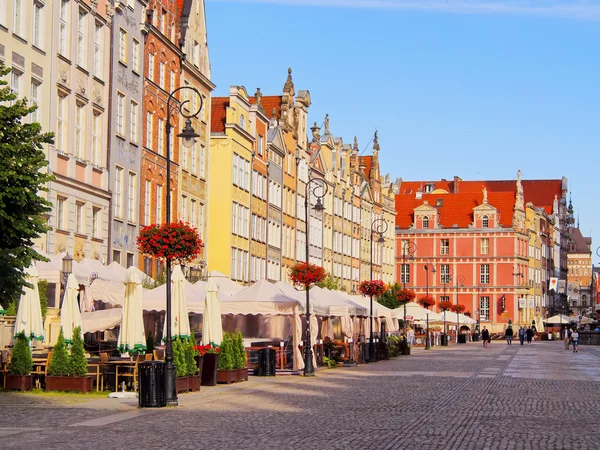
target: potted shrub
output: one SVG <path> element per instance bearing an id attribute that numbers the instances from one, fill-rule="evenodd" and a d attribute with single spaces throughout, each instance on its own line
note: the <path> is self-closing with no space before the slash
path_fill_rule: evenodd
<path id="1" fill-rule="evenodd" d="M 30 373 L 33 369 L 33 363 L 29 343 L 23 332 L 16 335 L 16 342 L 12 352 L 12 358 L 9 368 L 9 372 L 6 376 L 5 389 L 10 390 L 17 390 L 24 391 L 32 389 L 32 376 Z"/>
<path id="2" fill-rule="evenodd" d="M 189 392 L 189 384 L 188 369 L 185 357 L 185 352 L 184 343 L 182 340 L 177 338 L 172 341 L 173 355 L 173 362 L 175 366 L 176 382 L 176 389 L 178 393 Z"/>
<path id="3" fill-rule="evenodd" d="M 229 333 L 225 332 L 223 336 L 223 340 L 220 347 L 221 349 L 220 355 L 218 360 L 217 383 L 221 383 L 230 384 L 237 381 L 237 369 L 235 369 L 235 365 L 233 341 L 231 336 Z"/>
<path id="4" fill-rule="evenodd" d="M 237 377 L 238 381 L 248 381 L 248 369 L 246 363 L 246 356 L 245 347 L 243 343 L 243 337 L 240 331 L 233 335 L 233 341 L 235 357 L 235 367 L 237 370 Z"/>
<path id="5" fill-rule="evenodd" d="M 200 371 L 201 382 L 201 386 L 215 386 L 218 366 L 218 362 L 220 354 L 220 348 L 212 343 L 209 344 L 195 347 L 195 349 L 199 352 L 201 359 L 202 367 Z"/>
<path id="6" fill-rule="evenodd" d="M 92 391 L 93 383 L 93 376 L 87 376 L 87 360 L 85 356 L 83 341 L 81 337 L 81 327 L 76 327 L 73 331 L 73 338 L 70 355 L 67 350 L 62 328 L 61 329 L 57 343 L 53 350 L 52 358 L 48 370 L 48 375 L 46 378 L 46 391 L 73 391 L 85 393 Z"/>

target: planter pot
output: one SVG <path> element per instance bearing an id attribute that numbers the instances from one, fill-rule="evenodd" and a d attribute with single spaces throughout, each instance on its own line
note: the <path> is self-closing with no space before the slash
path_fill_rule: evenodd
<path id="1" fill-rule="evenodd" d="M 189 383 L 189 378 L 190 377 L 187 376 L 183 377 L 177 377 L 176 380 L 176 387 L 177 393 L 182 393 L 187 392 L 190 390 Z"/>
<path id="2" fill-rule="evenodd" d="M 26 391 L 32 389 L 32 383 L 33 379 L 32 375 L 18 375 L 6 374 L 5 389 L 8 390 L 13 390 Z"/>
<path id="3" fill-rule="evenodd" d="M 242 369 L 237 369 L 237 377 L 238 381 L 247 381 L 248 379 L 248 368 L 244 368 Z"/>
<path id="4" fill-rule="evenodd" d="M 229 371 L 221 370 L 217 370 L 217 374 L 216 379 L 217 383 L 221 383 L 230 384 L 238 381 L 237 370 L 238 369 L 233 369 L 235 370 L 227 370 Z"/>
<path id="5" fill-rule="evenodd" d="M 201 383 L 201 379 L 199 375 L 188 376 L 189 384 L 189 390 L 192 392 L 196 392 L 200 391 Z"/>
<path id="6" fill-rule="evenodd" d="M 46 391 L 72 391 L 84 393 L 90 392 L 92 391 L 93 377 L 89 376 L 80 377 L 72 376 L 46 376 Z"/>
<path id="7" fill-rule="evenodd" d="M 217 382 L 216 379 L 217 374 L 218 358 L 219 354 L 212 354 L 206 353 L 202 358 L 201 382 L 201 386 L 215 386 Z"/>

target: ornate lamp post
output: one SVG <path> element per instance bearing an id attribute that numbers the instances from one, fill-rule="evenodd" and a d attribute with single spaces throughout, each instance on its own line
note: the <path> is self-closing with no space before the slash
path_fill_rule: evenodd
<path id="1" fill-rule="evenodd" d="M 426 264 L 423 266 L 426 272 L 426 297 L 429 297 L 429 273 L 436 274 L 436 265 L 433 259 L 427 259 Z M 429 326 L 429 313 L 426 313 L 426 349 L 430 349 Z"/>
<path id="2" fill-rule="evenodd" d="M 408 241 L 403 243 L 402 254 L 402 263 L 401 274 L 403 286 L 403 290 L 406 290 L 406 284 L 408 272 L 407 270 L 406 263 L 407 255 L 410 262 L 414 259 L 414 255 L 417 249 L 416 243 Z M 403 306 L 403 330 L 405 336 L 407 331 L 406 318 L 406 301 Z"/>
<path id="3" fill-rule="evenodd" d="M 450 283 L 452 279 L 453 272 L 451 267 L 447 266 L 446 265 L 447 269 L 446 273 L 441 273 L 442 277 L 443 291 L 443 297 L 446 302 L 446 285 Z M 441 343 L 443 347 L 448 345 L 447 331 L 446 320 L 446 309 L 443 310 L 444 318 L 444 331 Z"/>
<path id="4" fill-rule="evenodd" d="M 384 233 L 388 230 L 388 223 L 383 219 L 379 218 L 374 220 L 371 224 L 370 237 L 370 280 L 373 281 L 373 237 L 374 233 L 378 233 L 379 237 L 376 242 L 379 243 L 385 243 Z M 370 320 L 369 355 L 369 361 L 375 361 L 375 351 L 373 327 L 373 296 L 371 293 L 370 298 Z"/>
<path id="5" fill-rule="evenodd" d="M 62 281 L 65 286 L 66 286 L 67 281 L 68 277 L 72 272 L 73 261 L 73 257 L 67 253 L 63 258 L 62 261 Z"/>
<path id="6" fill-rule="evenodd" d="M 459 285 L 461 288 L 464 284 L 465 278 L 463 275 L 459 275 L 455 278 L 456 284 L 456 290 L 455 292 L 456 300 L 455 304 L 457 305 L 459 304 L 458 299 L 459 301 L 458 295 Z M 456 340 L 458 344 L 459 325 L 458 314 L 459 314 L 457 311 L 457 323 Z"/>
<path id="7" fill-rule="evenodd" d="M 481 301 L 482 294 L 484 291 L 485 286 L 480 284 L 479 284 L 477 288 L 478 296 L 477 303 L 478 307 L 476 312 L 477 316 L 476 333 L 477 331 L 477 340 L 479 340 L 480 333 L 481 311 L 482 304 Z"/>
<path id="8" fill-rule="evenodd" d="M 166 222 L 171 223 L 171 213 L 170 154 L 171 150 L 170 145 L 171 123 L 170 125 L 172 106 L 174 106 L 180 115 L 186 119 L 185 125 L 181 133 L 177 134 L 177 137 L 182 138 L 182 145 L 187 148 L 192 147 L 199 136 L 194 130 L 191 123 L 191 118 L 197 116 L 201 110 L 203 105 L 203 99 L 200 93 L 196 88 L 189 86 L 181 86 L 170 93 L 167 102 L 167 120 L 165 121 L 166 143 Z M 172 334 L 171 325 L 171 311 L 172 307 L 171 302 L 171 260 L 167 257 L 166 264 L 166 332 L 165 347 L 166 379 L 165 384 L 167 405 L 176 406 L 178 403 L 175 375 L 175 366 L 173 362 Z M 186 113 L 183 108 L 186 104 L 192 101 L 189 99 L 173 105 L 175 98 L 175 94 L 185 89 L 193 91 L 192 95 L 196 95 L 200 98 L 199 108 L 191 113 Z"/>
<path id="9" fill-rule="evenodd" d="M 309 195 L 312 193 L 316 198 L 316 203 L 313 209 L 320 214 L 325 208 L 321 200 L 328 193 L 328 186 L 326 182 L 319 178 L 310 178 L 306 184 L 305 189 L 305 203 L 304 201 L 306 223 L 305 262 L 309 265 L 309 238 L 310 222 L 309 213 Z M 304 349 L 304 368 L 303 372 L 304 376 L 314 376 L 313 354 L 310 335 L 310 289 L 306 285 L 306 333 Z M 317 184 L 311 189 L 310 187 L 312 183 Z"/>

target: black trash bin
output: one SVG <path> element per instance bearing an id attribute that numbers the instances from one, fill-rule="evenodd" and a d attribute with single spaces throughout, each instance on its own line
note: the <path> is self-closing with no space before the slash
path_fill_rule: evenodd
<path id="1" fill-rule="evenodd" d="M 448 335 L 446 334 L 442 334 L 441 337 L 441 346 L 448 346 Z"/>
<path id="2" fill-rule="evenodd" d="M 478 342 L 480 340 L 480 336 L 479 333 L 474 333 L 472 336 L 473 343 L 474 342 Z"/>
<path id="3" fill-rule="evenodd" d="M 145 361 L 138 364 L 138 382 L 139 390 L 138 401 L 139 407 L 166 407 L 165 373 L 166 363 L 163 361 Z"/>
<path id="4" fill-rule="evenodd" d="M 258 351 L 258 363 L 255 370 L 254 374 L 258 376 L 276 376 L 276 353 L 275 349 L 271 348 L 266 348 Z"/>
<path id="5" fill-rule="evenodd" d="M 466 344 L 466 334 L 462 333 L 461 332 L 458 336 L 458 344 Z"/>

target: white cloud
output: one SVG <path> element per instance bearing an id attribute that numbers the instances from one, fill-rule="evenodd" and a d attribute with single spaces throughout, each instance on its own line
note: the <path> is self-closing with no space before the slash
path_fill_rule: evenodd
<path id="1" fill-rule="evenodd" d="M 353 0 L 212 0 L 223 3 L 255 3 L 303 6 L 318 6 L 325 7 L 348 8 L 415 10 L 445 12 L 461 14 L 501 14 L 542 16 L 583 20 L 600 21 L 600 0 L 488 0 Z"/>

